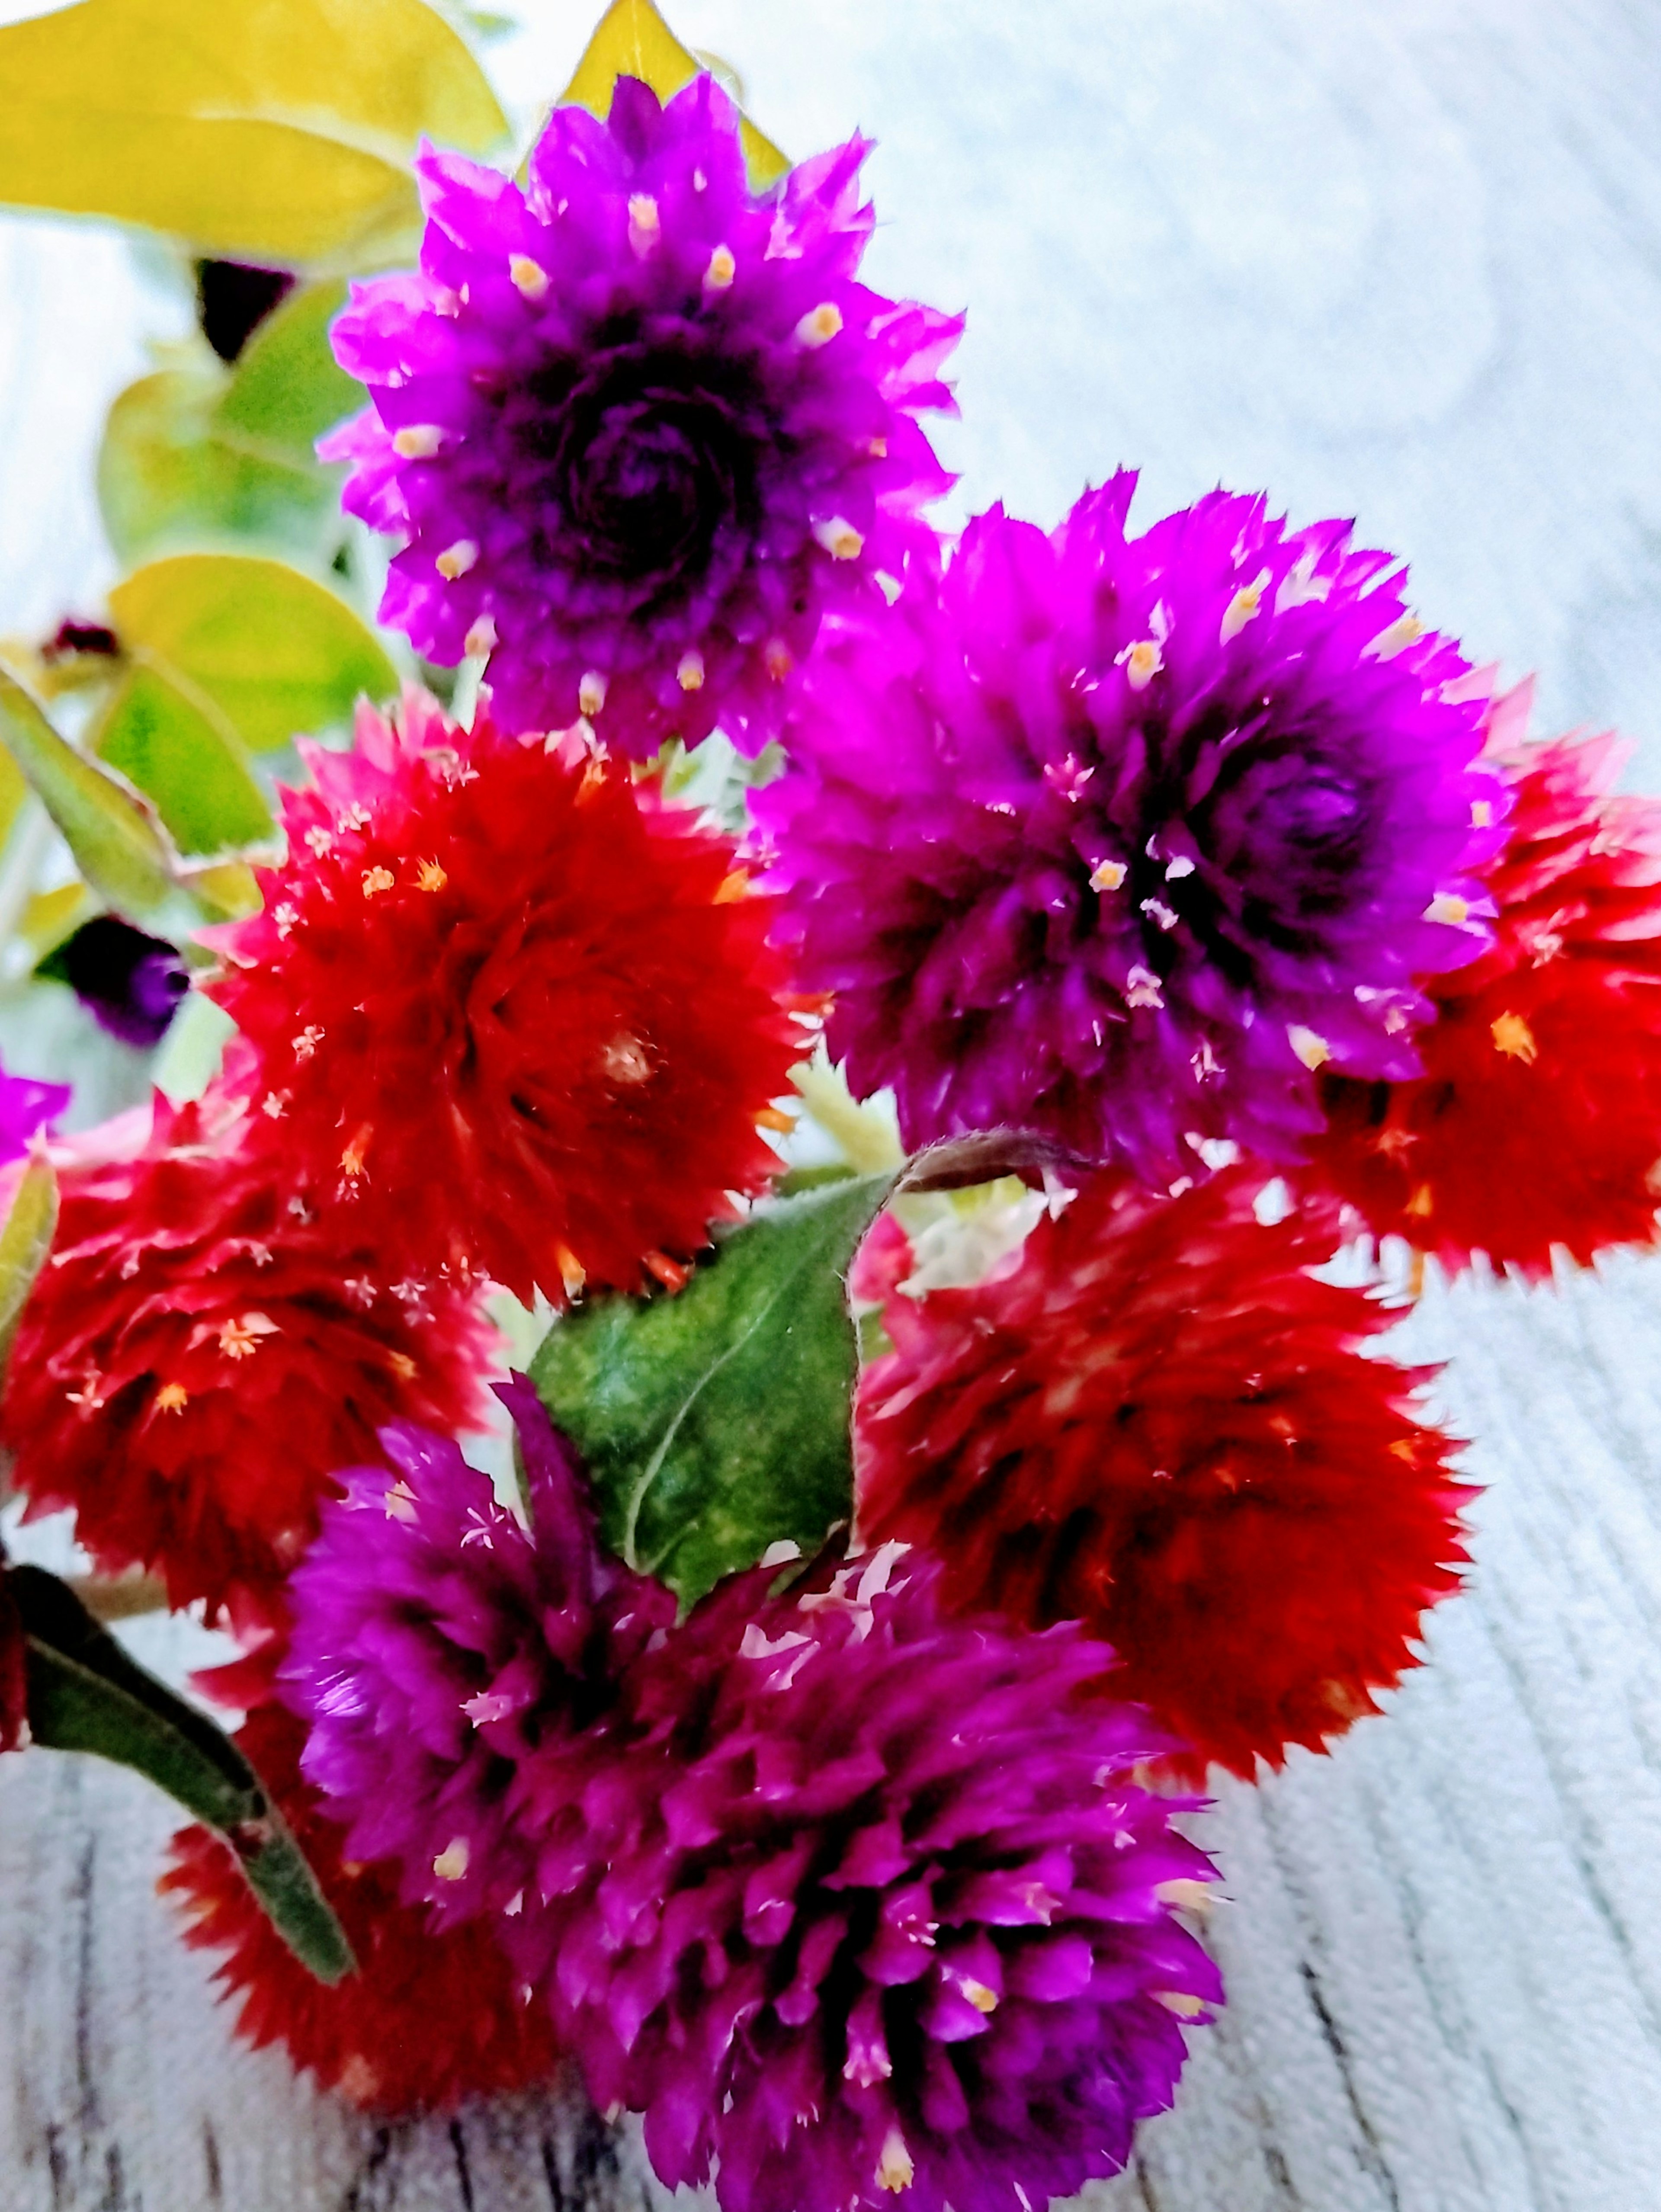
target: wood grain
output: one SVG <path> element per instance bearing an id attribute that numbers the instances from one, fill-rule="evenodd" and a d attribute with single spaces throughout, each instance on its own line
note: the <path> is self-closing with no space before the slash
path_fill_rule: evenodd
<path id="1" fill-rule="evenodd" d="M 1414 559 L 1421 610 L 1517 673 L 1538 660 L 1553 721 L 1620 718 L 1645 744 L 1639 780 L 1661 781 L 1661 16 L 1635 0 L 1046 0 L 1043 9 L 977 0 L 827 0 L 812 9 L 691 0 L 672 11 L 684 36 L 739 61 L 766 128 L 800 152 L 861 121 L 879 133 L 878 281 L 973 309 L 951 457 L 965 475 L 960 511 L 997 495 L 1043 519 L 1124 456 L 1147 463 L 1147 514 L 1215 482 L 1268 483 L 1299 516 L 1342 511 Z M 1482 1483 L 1471 1586 L 1433 1622 L 1427 1666 L 1327 1761 L 1300 1755 L 1257 1791 L 1226 1784 L 1206 1826 L 1230 1895 L 1211 1923 L 1232 2003 L 1196 2048 L 1176 2111 L 1144 2129 L 1134 2171 L 1089 2197 L 1104 2212 L 1655 2212 L 1661 2181 L 1661 1263 L 1625 1260 L 1550 1291 L 1433 1285 L 1396 1348 L 1449 1364 L 1439 1389 Z M 132 1778 L 44 1753 L 0 1763 L 0 2212 L 502 2212 L 644 2205 L 639 2154 L 564 2098 L 521 2101 L 406 2129 L 378 2130 L 294 2081 L 281 2057 L 237 2047 L 198 1958 L 179 1945 L 151 1887 L 171 1815 Z M 0 629 L 44 625 L 105 580 L 85 459 L 107 394 L 139 366 L 137 334 L 182 314 L 97 233 L 27 222 L 0 229 Z M 502 56 L 526 108 L 574 59 L 588 8 L 557 4 Z"/>

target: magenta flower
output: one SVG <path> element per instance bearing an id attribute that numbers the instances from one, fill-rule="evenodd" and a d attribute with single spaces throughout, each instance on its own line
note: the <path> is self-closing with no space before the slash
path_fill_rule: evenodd
<path id="1" fill-rule="evenodd" d="M 0 1069 L 0 1164 L 18 1158 L 26 1152 L 33 1138 L 48 1123 L 64 1111 L 71 1097 L 71 1086 L 11 1075 Z"/>
<path id="2" fill-rule="evenodd" d="M 1204 2021 L 1222 1994 L 1215 1967 L 1171 1911 L 1214 1869 L 1169 1823 L 1194 1801 L 1154 1798 L 1130 1780 L 1136 1762 L 1170 1747 L 1144 1712 L 1103 1696 L 1112 1654 L 1073 1625 L 1040 1635 L 940 1617 L 934 1566 L 897 1544 L 845 1566 L 825 1585 L 770 1601 L 768 1571 L 732 1579 L 630 1668 L 618 1739 L 637 1731 L 639 1746 L 580 1791 L 590 1858 L 579 1877 L 569 1846 L 555 1851 L 522 1915 L 502 1923 L 522 1973 L 550 1993 L 562 2039 L 580 2055 L 595 2102 L 643 2111 L 648 2152 L 666 2184 L 715 2182 L 723 2212 L 870 2212 L 893 2193 L 921 2212 L 1026 2212 L 1124 2166 L 1136 2120 L 1168 2105 L 1186 2052 L 1179 2021 Z M 557 1751 L 532 1763 L 526 1801 L 552 1834 L 575 1832 L 570 1766 Z"/>
<path id="3" fill-rule="evenodd" d="M 518 1777 L 528 1753 L 581 1738 L 609 1710 L 622 1667 L 676 1612 L 672 1595 L 599 1550 L 585 1483 L 569 1444 L 553 1429 L 530 1385 L 518 1376 L 498 1390 L 515 1417 L 534 1535 L 496 1501 L 490 1478 L 469 1466 L 453 1442 L 406 1423 L 380 1432 L 388 1465 L 347 1471 L 345 1498 L 324 1507 L 321 1532 L 290 1583 L 295 1626 L 282 1680 L 283 1698 L 312 1724 L 301 1766 L 346 1830 L 349 1857 L 403 1861 L 406 1901 L 434 1904 L 447 1923 L 485 1908 L 502 1909 L 525 1885 L 535 1856 L 519 1808 Z"/>
<path id="4" fill-rule="evenodd" d="M 1052 538 L 993 509 L 970 526 L 943 583 L 909 582 L 887 623 L 845 625 L 817 654 L 789 736 L 793 771 L 753 799 L 790 905 L 787 933 L 806 986 L 837 993 L 828 1039 L 861 1095 L 892 1084 L 908 1144 L 1006 1123 L 1042 1129 L 1092 1159 L 1123 1159 L 1158 1182 L 1195 1165 L 1188 1135 L 1232 1138 L 1283 1158 L 1319 1123 L 1314 1068 L 1394 1080 L 1417 1069 L 1412 1030 L 1432 1012 L 1413 979 L 1462 965 L 1487 941 L 1476 868 L 1496 844 L 1505 795 L 1477 757 L 1485 690 L 1456 648 L 1413 620 L 1385 555 L 1356 550 L 1337 521 L 1288 534 L 1260 500 L 1217 492 L 1132 538 L 1124 526 L 1136 478 L 1126 472 L 1080 501 Z"/>
<path id="5" fill-rule="evenodd" d="M 859 199 L 862 138 L 798 167 L 781 187 L 757 196 L 746 185 L 735 108 L 707 76 L 661 107 L 648 86 L 620 79 L 607 123 L 575 106 L 556 109 L 531 157 L 526 188 L 459 156 L 424 150 L 417 162 L 428 218 L 419 271 L 360 283 L 333 336 L 340 363 L 370 387 L 374 405 L 319 449 L 356 465 L 344 496 L 348 510 L 400 538 L 380 611 L 435 662 L 488 651 L 495 718 L 508 729 L 566 727 L 583 714 L 615 747 L 647 753 L 672 734 L 695 744 L 719 720 L 750 751 L 774 733 L 791 672 L 810 649 L 824 608 L 879 602 L 877 574 L 895 562 L 918 507 L 950 484 L 915 417 L 952 404 L 937 374 L 962 320 L 883 298 L 856 281 L 873 215 Z"/>

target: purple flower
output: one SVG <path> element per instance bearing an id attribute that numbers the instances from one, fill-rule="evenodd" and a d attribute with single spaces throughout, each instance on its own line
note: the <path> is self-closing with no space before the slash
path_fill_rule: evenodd
<path id="1" fill-rule="evenodd" d="M 498 1390 L 516 1420 L 534 1534 L 497 1503 L 489 1477 L 468 1466 L 454 1443 L 406 1423 L 380 1431 L 388 1465 L 344 1473 L 345 1498 L 325 1508 L 320 1534 L 290 1582 L 295 1626 L 282 1679 L 284 1698 L 312 1724 L 302 1770 L 331 1800 L 331 1815 L 347 1827 L 350 1857 L 403 1860 L 406 1901 L 434 1903 L 446 1922 L 508 1904 L 526 1882 L 534 1857 L 520 1818 L 516 1784 L 525 1758 L 592 1732 L 610 1708 L 620 1668 L 676 1611 L 672 1595 L 599 1550 L 585 1485 L 569 1444 L 553 1429 L 530 1385 L 519 1377 Z"/>
<path id="2" fill-rule="evenodd" d="M 52 957 L 50 972 L 62 976 L 106 1030 L 136 1048 L 150 1048 L 161 1042 L 189 987 L 188 973 L 174 945 L 137 929 L 113 915 L 96 916 L 75 933 Z"/>
<path id="3" fill-rule="evenodd" d="M 22 1157 L 38 1132 L 67 1108 L 71 1096 L 71 1086 L 10 1075 L 0 1068 L 0 1164 Z"/>
<path id="4" fill-rule="evenodd" d="M 893 1544 L 803 1592 L 769 1600 L 770 1571 L 733 1578 L 632 1667 L 618 1735 L 639 1745 L 582 1790 L 590 1864 L 579 1881 L 566 1859 L 504 1928 L 525 1978 L 545 1989 L 597 2103 L 643 2110 L 648 2151 L 666 2184 L 715 2182 L 724 2212 L 845 2212 L 882 2205 L 891 2191 L 918 2212 L 1024 2212 L 1123 2166 L 1137 2119 L 1167 2106 L 1186 2051 L 1178 2021 L 1207 2019 L 1221 1990 L 1214 1966 L 1172 1917 L 1169 1900 L 1214 1869 L 1169 1823 L 1193 1801 L 1159 1800 L 1130 1781 L 1135 1763 L 1170 1746 L 1143 1712 L 1103 1697 L 1111 1654 L 1073 1625 L 1036 1636 L 995 1622 L 942 1620 L 933 1565 Z M 570 1771 L 558 1753 L 531 1766 L 526 1802 L 552 1831 L 572 1823 Z"/>
<path id="5" fill-rule="evenodd" d="M 862 138 L 801 165 L 774 191 L 748 191 L 733 105 L 703 76 L 663 106 L 642 82 L 619 80 L 607 123 L 575 106 L 556 109 L 530 158 L 526 188 L 457 155 L 424 149 L 417 162 L 428 218 L 419 271 L 360 283 L 333 333 L 338 359 L 370 387 L 374 405 L 319 448 L 356 465 L 344 496 L 348 511 L 402 538 L 380 611 L 437 663 L 489 651 L 494 716 L 511 730 L 567 726 L 584 715 L 617 747 L 647 753 L 672 734 L 695 744 L 718 720 L 751 751 L 775 732 L 790 672 L 812 647 L 823 607 L 880 602 L 876 578 L 914 532 L 916 509 L 950 484 L 915 416 L 952 402 L 937 374 L 962 320 L 880 297 L 855 279 L 874 216 L 860 198 Z"/>
<path id="6" fill-rule="evenodd" d="M 1496 844 L 1506 802 L 1499 782 L 1476 763 L 1487 688 L 1455 647 L 1409 616 L 1387 556 L 1351 549 L 1347 526 L 1330 520 L 1289 535 L 1259 499 L 1215 492 L 1132 539 L 1124 526 L 1136 478 L 1127 472 L 1081 499 L 1053 538 L 994 509 L 970 525 L 943 581 L 909 582 L 886 624 L 848 624 L 817 653 L 789 738 L 793 771 L 752 799 L 772 848 L 804 985 L 837 993 L 828 1040 L 861 1095 L 891 1083 L 909 1144 L 1009 1122 L 1045 1131 L 1089 1158 L 1123 1159 L 1157 1182 L 1195 1166 L 1188 1136 L 1230 1138 L 1284 1158 L 1319 1124 L 1313 1069 L 1396 1080 L 1417 1072 L 1411 1033 L 1433 1012 L 1414 979 L 1462 965 L 1482 948 L 1488 904 L 1472 873 Z"/>

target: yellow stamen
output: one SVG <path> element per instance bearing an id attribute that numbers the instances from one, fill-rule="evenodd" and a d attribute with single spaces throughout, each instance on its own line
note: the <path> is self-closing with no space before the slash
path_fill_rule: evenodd
<path id="1" fill-rule="evenodd" d="M 424 892 L 434 893 L 441 890 L 447 884 L 447 873 L 436 859 L 422 860 L 417 870 L 417 888 Z"/>
<path id="2" fill-rule="evenodd" d="M 401 458 L 411 459 L 430 458 L 439 451 L 443 442 L 444 434 L 441 427 L 432 424 L 416 424 L 404 427 L 394 433 L 392 442 L 395 453 Z"/>
<path id="3" fill-rule="evenodd" d="M 470 1850 L 466 1838 L 456 1838 L 433 1861 L 433 1873 L 438 1879 L 447 1881 L 456 1881 L 465 1878 L 470 1862 Z"/>
<path id="4" fill-rule="evenodd" d="M 843 328 L 843 318 L 839 309 L 833 302 L 823 302 L 802 317 L 794 331 L 795 341 L 805 348 L 812 349 L 823 346 L 835 337 Z"/>
<path id="5" fill-rule="evenodd" d="M 1537 1057 L 1537 1044 L 1529 1024 L 1521 1016 L 1511 1012 L 1503 1012 L 1491 1023 L 1491 1032 L 1495 1048 L 1503 1054 L 1519 1059 L 1525 1065 L 1532 1065 Z"/>
<path id="6" fill-rule="evenodd" d="M 1126 879 L 1129 871 L 1125 863 L 1108 859 L 1098 864 L 1089 878 L 1091 888 L 1098 893 L 1119 889 Z"/>
<path id="7" fill-rule="evenodd" d="M 702 654 L 695 648 L 688 650 L 681 658 L 677 668 L 677 680 L 684 691 L 696 691 L 703 687 L 705 678 L 705 665 Z"/>
<path id="8" fill-rule="evenodd" d="M 862 534 L 841 516 L 814 522 L 812 526 L 814 538 L 835 560 L 845 561 L 857 558 L 862 550 L 865 540 Z"/>
<path id="9" fill-rule="evenodd" d="M 736 266 L 734 256 L 726 244 L 717 245 L 712 252 L 703 280 L 705 289 L 714 291 L 722 291 L 730 287 L 734 279 Z"/>
<path id="10" fill-rule="evenodd" d="M 440 574 L 448 580 L 453 580 L 468 573 L 477 563 L 480 550 L 475 541 L 464 538 L 455 542 L 435 556 L 435 566 Z"/>
<path id="11" fill-rule="evenodd" d="M 884 2142 L 875 2176 L 879 2187 L 896 2194 L 909 2187 L 914 2179 L 915 2166 L 904 2137 L 897 2127 L 890 2127 Z"/>
<path id="12" fill-rule="evenodd" d="M 158 1392 L 155 1402 L 155 1410 L 158 1412 L 180 1413 L 188 1402 L 189 1395 L 186 1389 L 176 1382 L 165 1384 Z"/>
<path id="13" fill-rule="evenodd" d="M 1287 1027 L 1288 1040 L 1294 1052 L 1305 1066 L 1314 1072 L 1330 1060 L 1330 1047 L 1314 1030 L 1293 1023 Z"/>
<path id="14" fill-rule="evenodd" d="M 395 878 L 390 870 L 380 865 L 363 871 L 362 878 L 362 895 L 366 900 L 394 886 Z"/>
<path id="15" fill-rule="evenodd" d="M 508 266 L 511 281 L 528 301 L 536 301 L 545 297 L 549 287 L 549 278 L 546 271 L 532 258 L 520 254 L 510 255 Z"/>

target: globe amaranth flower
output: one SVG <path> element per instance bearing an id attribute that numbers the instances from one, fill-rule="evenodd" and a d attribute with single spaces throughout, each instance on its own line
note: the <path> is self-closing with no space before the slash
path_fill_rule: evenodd
<path id="1" fill-rule="evenodd" d="M 1447 1439 L 1421 1419 L 1412 1393 L 1424 1374 L 1363 1352 L 1392 1316 L 1360 1291 L 1317 1280 L 1309 1270 L 1331 1255 L 1332 1233 L 1295 1215 L 1264 1226 L 1252 1207 L 1260 1177 L 1233 1167 L 1173 1198 L 1147 1194 L 1122 1174 L 1103 1175 L 1031 1232 L 1019 1265 L 978 1285 L 909 1297 L 891 1254 L 883 1321 L 892 1346 L 861 1374 L 855 1415 L 858 1527 L 865 1540 L 905 1537 L 939 1553 L 951 1601 L 971 1611 L 994 1606 L 1033 1626 L 1078 1618 L 1120 1654 L 1119 1693 L 1141 1700 L 1197 1754 L 1250 1777 L 1259 1758 L 1278 1765 L 1291 1742 L 1320 1749 L 1410 1664 L 1423 1611 L 1456 1586 L 1463 1549 Z"/>
<path id="2" fill-rule="evenodd" d="M 766 1568 L 724 1584 L 630 1669 L 618 1739 L 641 1729 L 642 1742 L 583 1789 L 591 1843 L 585 1869 L 563 1843 L 506 1935 L 527 1978 L 547 1990 L 597 2103 L 643 2111 L 648 2152 L 666 2184 L 714 2182 L 723 2212 L 840 2212 L 897 2201 L 928 2212 L 1025 2212 L 1125 2164 L 1137 2119 L 1167 2106 L 1185 2054 L 1180 2021 L 1203 2021 L 1221 1995 L 1215 1968 L 1171 1912 L 1214 1869 L 1170 1822 L 1189 1802 L 1152 1797 L 1130 1779 L 1136 1763 L 1167 1745 L 1145 1714 L 1102 1696 L 1113 1655 L 1069 1626 L 1040 1636 L 940 1617 L 932 1566 L 895 1545 L 775 1599 Z M 570 1776 L 558 1756 L 528 1771 L 557 1838 L 569 1832 Z"/>
<path id="3" fill-rule="evenodd" d="M 25 1310 L 12 1354 L 0 1431 L 33 1513 L 73 1506 L 80 1540 L 103 1571 L 159 1567 L 175 1607 L 200 1597 L 249 1627 L 282 1619 L 282 1582 L 310 1538 L 335 1468 L 370 1449 L 379 1425 L 402 1413 L 449 1425 L 478 1425 L 494 1334 L 464 1288 L 387 1278 L 373 1251 L 320 1231 L 271 1157 L 246 1150 L 242 1117 L 222 1100 L 174 1109 L 158 1097 L 150 1127 L 107 1157 L 64 1159 L 56 1242 Z"/>
<path id="4" fill-rule="evenodd" d="M 634 1289 L 651 1273 L 671 1283 L 739 1194 L 764 1188 L 780 1162 L 757 1125 L 782 1126 L 772 1106 L 803 1046 L 781 961 L 765 943 L 769 902 L 750 896 L 729 842 L 575 740 L 547 750 L 451 727 L 430 700 L 411 694 L 395 727 L 364 708 L 351 754 L 305 750 L 316 788 L 284 795 L 289 860 L 263 875 L 265 911 L 215 934 L 228 964 L 214 991 L 257 1054 L 256 1114 L 326 1216 L 373 1221 L 378 1242 L 416 1267 L 483 1270 L 528 1303 L 536 1285 L 557 1303 L 582 1279 Z"/>
<path id="5" fill-rule="evenodd" d="M 282 1694 L 312 1725 L 303 1770 L 326 1792 L 354 1859 L 397 1858 L 404 1864 L 405 1901 L 435 1905 L 447 1925 L 484 1909 L 505 1910 L 531 1879 L 538 1839 L 526 1830 L 516 1782 L 530 1753 L 555 1757 L 605 1721 L 623 1668 L 676 1613 L 672 1595 L 600 1550 L 585 1487 L 570 1447 L 552 1428 L 529 1384 L 518 1378 L 500 1390 L 517 1424 L 531 1528 L 497 1503 L 490 1478 L 469 1466 L 453 1441 L 407 1425 L 388 1425 L 380 1437 L 381 1460 L 344 1473 L 345 1498 L 326 1509 L 321 1534 L 294 1577 L 295 1632 L 278 1679 Z"/>
<path id="6" fill-rule="evenodd" d="M 399 1901 L 399 1870 L 394 1864 L 356 1864 L 344 1858 L 340 1830 L 318 1810 L 318 1796 L 299 1773 L 304 1725 L 277 1705 L 252 1712 L 235 1739 L 279 1807 L 346 1933 L 357 1969 L 334 1987 L 321 1983 L 294 1957 L 254 1896 L 229 1845 L 200 1826 L 179 1832 L 160 1887 L 187 1917 L 186 1942 L 222 1957 L 213 1978 L 239 2002 L 235 2032 L 254 2049 L 280 2042 L 296 2068 L 374 2112 L 394 2117 L 451 2106 L 471 2096 L 507 2093 L 553 2079 L 558 2058 L 545 2011 L 522 2002 L 501 1948 L 478 1923 L 446 1931 Z"/>
<path id="7" fill-rule="evenodd" d="M 1420 1039 L 1423 1074 L 1403 1083 L 1326 1080 L 1321 1092 L 1329 1122 L 1299 1179 L 1308 1193 L 1336 1194 L 1374 1235 L 1396 1234 L 1457 1271 L 1477 1251 L 1536 1279 L 1549 1274 L 1557 1247 L 1584 1264 L 1610 1246 L 1652 1241 L 1661 1188 L 1661 805 L 1613 792 L 1627 750 L 1611 736 L 1524 744 L 1530 685 L 1499 702 L 1490 742 L 1514 799 L 1506 845 L 1487 877 L 1497 915 L 1494 943 L 1472 966 L 1428 983 L 1438 1018 Z"/>
<path id="8" fill-rule="evenodd" d="M 1125 1160 L 1159 1183 L 1194 1166 L 1189 1134 L 1234 1139 L 1283 1158 L 1318 1124 L 1314 1067 L 1393 1079 L 1416 1072 L 1411 1032 L 1430 1011 L 1414 979 L 1467 961 L 1483 944 L 1473 869 L 1497 839 L 1501 787 L 1477 765 L 1482 701 L 1458 652 L 1409 617 L 1384 555 L 1354 550 L 1339 522 L 1288 533 L 1258 500 L 1217 492 L 1134 538 L 1125 529 L 1135 477 L 1124 473 L 1082 499 L 1051 538 L 995 509 L 970 526 L 939 592 L 920 574 L 883 624 L 850 627 L 817 653 L 789 738 L 793 772 L 751 798 L 788 898 L 787 933 L 806 984 L 836 992 L 828 1040 L 860 1095 L 891 1084 L 908 1144 L 1007 1122 L 1049 1133 L 1089 1158 Z"/>
<path id="9" fill-rule="evenodd" d="M 457 155 L 424 151 L 417 163 L 428 221 L 418 271 L 361 283 L 333 331 L 337 358 L 370 388 L 373 406 L 319 448 L 356 466 L 344 495 L 348 511 L 399 538 L 380 613 L 437 663 L 488 652 L 495 714 L 511 729 L 564 727 L 585 715 L 613 747 L 648 752 L 674 734 L 694 744 L 719 720 L 750 751 L 774 733 L 788 674 L 811 647 L 823 609 L 880 599 L 876 580 L 924 502 L 950 485 L 916 418 L 952 403 L 937 374 L 962 321 L 876 295 L 855 274 L 874 216 L 859 197 L 863 139 L 799 166 L 779 190 L 752 195 L 745 183 L 737 110 L 707 76 L 662 106 L 643 82 L 620 78 L 606 122 L 575 106 L 556 109 L 530 157 L 526 187 Z"/>

